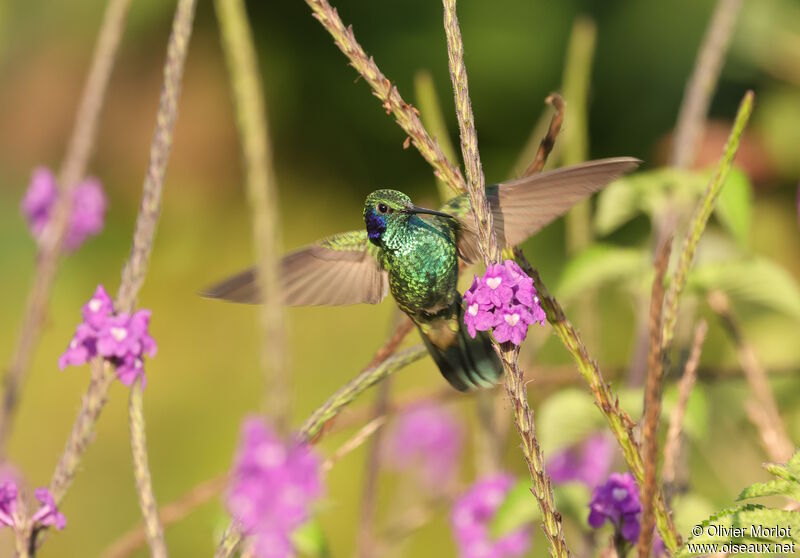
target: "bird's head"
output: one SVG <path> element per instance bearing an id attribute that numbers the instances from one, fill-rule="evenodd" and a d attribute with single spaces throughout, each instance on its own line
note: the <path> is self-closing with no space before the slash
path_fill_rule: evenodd
<path id="1" fill-rule="evenodd" d="M 415 206 L 407 195 L 395 190 L 383 189 L 372 192 L 366 199 L 363 214 L 369 239 L 374 244 L 379 245 L 383 233 L 395 223 L 406 221 L 411 216 L 417 214 L 429 214 L 448 218 L 452 216 L 445 213 Z"/>

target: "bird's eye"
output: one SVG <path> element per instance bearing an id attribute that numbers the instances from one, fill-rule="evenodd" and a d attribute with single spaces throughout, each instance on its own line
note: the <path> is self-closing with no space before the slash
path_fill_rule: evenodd
<path id="1" fill-rule="evenodd" d="M 379 203 L 377 206 L 377 209 L 379 212 L 384 214 L 389 212 L 389 209 L 387 205 L 383 203 Z"/>

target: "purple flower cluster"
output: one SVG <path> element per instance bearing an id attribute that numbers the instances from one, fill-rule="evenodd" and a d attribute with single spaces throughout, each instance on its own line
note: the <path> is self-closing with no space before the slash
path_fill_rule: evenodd
<path id="1" fill-rule="evenodd" d="M 242 427 L 238 451 L 234 463 L 227 498 L 228 509 L 246 536 L 250 538 L 253 554 L 259 558 L 284 558 L 294 556 L 295 552 L 290 537 L 293 532 L 310 518 L 310 508 L 313 502 L 321 496 L 323 489 L 320 471 L 320 462 L 308 445 L 294 442 L 287 443 L 279 437 L 260 418 L 250 418 L 245 421 Z"/>
<path id="2" fill-rule="evenodd" d="M 486 331 L 493 329 L 494 338 L 500 343 L 509 341 L 519 346 L 527 335 L 528 325 L 535 323 L 545 324 L 545 314 L 539 303 L 539 298 L 532 281 L 513 260 L 507 260 L 501 264 L 490 265 L 482 278 L 475 277 L 469 290 L 464 293 L 465 308 L 464 321 L 467 326 L 469 334 L 474 338 L 477 331 Z"/>
<path id="3" fill-rule="evenodd" d="M 64 243 L 66 250 L 75 250 L 89 237 L 98 234 L 103 230 L 107 201 L 99 180 L 92 177 L 78 184 L 72 189 L 70 215 Z M 55 177 L 49 169 L 41 167 L 34 170 L 31 181 L 21 204 L 21 208 L 28 222 L 32 235 L 39 240 L 50 218 L 59 193 Z"/>
<path id="4" fill-rule="evenodd" d="M 554 483 L 580 482 L 591 488 L 598 486 L 609 474 L 613 460 L 616 445 L 613 439 L 608 434 L 598 433 L 589 437 L 579 444 L 564 449 L 553 455 L 546 464 L 546 469 Z"/>
<path id="5" fill-rule="evenodd" d="M 144 355 L 152 357 L 156 355 L 157 346 L 149 331 L 150 310 L 139 310 L 132 314 L 124 313 L 114 314 L 113 302 L 101 284 L 92 297 L 82 308 L 83 322 L 77 326 L 76 332 L 67 349 L 59 359 L 58 364 L 62 370 L 68 366 L 82 365 L 98 355 L 107 359 L 115 366 L 118 379 L 125 385 L 130 386 L 140 377 L 143 388 L 146 382 L 143 359 Z"/>
<path id="6" fill-rule="evenodd" d="M 41 505 L 31 518 L 32 525 L 49 526 L 55 526 L 59 531 L 66 526 L 66 520 L 63 514 L 58 511 L 55 501 L 48 489 L 39 487 L 34 494 Z M 21 527 L 24 520 L 17 513 L 19 491 L 16 483 L 12 481 L 5 481 L 0 486 L 0 526 Z"/>
<path id="7" fill-rule="evenodd" d="M 607 520 L 613 525 L 616 532 L 622 535 L 625 540 L 634 543 L 638 540 L 640 532 L 640 515 L 642 510 L 638 487 L 634 478 L 630 473 L 612 473 L 604 485 L 598 486 L 595 490 L 590 503 L 590 511 L 588 522 L 593 528 L 600 528 Z"/>
<path id="8" fill-rule="evenodd" d="M 395 470 L 413 469 L 420 477 L 425 486 L 434 490 L 443 489 L 445 479 L 455 479 L 462 447 L 463 430 L 459 421 L 449 412 L 440 406 L 429 404 L 420 404 L 401 414 L 395 423 L 386 442 L 385 462 L 388 467 Z"/>
<path id="9" fill-rule="evenodd" d="M 472 485 L 469 490 L 454 502 L 451 514 L 452 527 L 461 558 L 500 558 L 521 556 L 529 549 L 531 538 L 531 532 L 525 528 L 517 529 L 496 539 L 491 539 L 490 524 L 495 514 L 514 484 L 513 477 L 502 474 L 483 478 Z"/>

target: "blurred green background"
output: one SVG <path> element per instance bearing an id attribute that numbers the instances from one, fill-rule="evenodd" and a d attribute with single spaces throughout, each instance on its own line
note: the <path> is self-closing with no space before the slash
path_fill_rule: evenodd
<path id="1" fill-rule="evenodd" d="M 159 355 L 148 363 L 145 405 L 152 472 L 159 502 L 165 503 L 229 467 L 241 418 L 258 408 L 261 387 L 255 309 L 203 300 L 195 294 L 206 285 L 252 262 L 251 236 L 228 84 L 212 2 L 200 2 L 189 56 L 159 230 L 140 305 L 153 310 L 152 331 L 159 344 Z M 575 18 L 586 15 L 597 23 L 597 43 L 589 96 L 590 157 L 630 155 L 644 159 L 646 169 L 664 164 L 670 134 L 713 2 L 707 0 L 564 2 L 509 0 L 491 3 L 464 0 L 459 5 L 473 105 L 487 181 L 504 180 L 544 108 L 545 95 L 560 88 L 567 42 Z M 336 231 L 359 228 L 363 198 L 378 186 L 402 189 L 423 205 L 434 203 L 436 192 L 431 171 L 414 149 L 402 149 L 404 137 L 301 1 L 249 3 L 257 39 L 280 190 L 283 241 L 287 250 Z M 90 173 L 101 178 L 111 202 L 105 231 L 64 261 L 58 277 L 43 338 L 30 371 L 10 447 L 10 457 L 33 487 L 47 484 L 87 385 L 88 368 L 57 369 L 55 362 L 70 338 L 83 305 L 100 282 L 114 293 L 129 247 L 154 121 L 173 2 L 135 0 L 112 80 Z M 10 360 L 31 278 L 36 249 L 18 209 L 33 167 L 59 167 L 105 3 L 100 1 L 5 0 L 0 9 L 0 363 Z M 755 192 L 748 250 L 772 259 L 800 281 L 800 242 L 796 198 L 800 165 L 800 4 L 789 0 L 747 0 L 710 110 L 710 118 L 729 123 L 746 88 L 756 90 L 756 110 L 742 151 Z M 63 508 L 69 528 L 49 538 L 41 556 L 93 556 L 139 520 L 129 455 L 126 388 L 117 384 Z M 392 302 L 373 307 L 292 309 L 287 312 L 296 424 L 367 363 L 391 327 Z M 439 2 L 342 0 L 335 3 L 344 21 L 353 25 L 358 40 L 408 101 L 414 102 L 413 76 L 422 69 L 432 72 L 453 139 L 457 139 Z M 707 431 L 691 444 L 691 488 L 715 508 L 728 504 L 746 483 L 767 478 L 759 466 L 765 457 L 741 406 L 748 387 L 737 378 L 701 382 L 707 406 Z M 793 439 L 800 438 L 798 320 L 762 308 L 736 307 L 765 365 L 782 371 L 777 397 Z M 603 369 L 625 368 L 631 359 L 636 309 L 625 295 L 605 287 L 591 315 L 568 306 Z M 350 454 L 331 471 L 321 522 L 335 556 L 352 554 L 364 459 L 363 449 Z M 217 499 L 166 532 L 174 556 L 208 556 L 227 519 Z M 548 284 L 556 285 L 566 263 L 564 227 L 560 220 L 524 246 Z M 400 550 L 404 556 L 454 555 L 445 511 L 439 511 Z M 393 387 L 397 393 L 441 388 L 445 383 L 427 358 L 398 375 Z M 738 369 L 731 346 L 713 318 L 703 366 Z M 533 336 L 543 345 L 528 367 L 570 363 L 568 355 L 546 327 Z M 646 246 L 650 223 L 642 217 L 612 234 L 614 243 Z M 701 159 L 710 164 L 720 153 L 725 133 L 702 144 Z M 509 469 L 524 475 L 524 465 L 512 435 L 506 461 Z M 392 517 L 391 476 L 384 481 L 381 517 Z M 460 398 L 454 406 L 465 421 L 474 422 L 472 398 Z M 470 446 L 461 473 L 464 484 L 474 477 Z M 329 454 L 345 438 L 340 433 L 324 440 L 321 450 Z M 534 382 L 529 386 L 535 411 L 544 401 Z M 537 527 L 533 554 L 547 552 Z M 1 556 L 10 553 L 8 532 L 3 534 Z"/>

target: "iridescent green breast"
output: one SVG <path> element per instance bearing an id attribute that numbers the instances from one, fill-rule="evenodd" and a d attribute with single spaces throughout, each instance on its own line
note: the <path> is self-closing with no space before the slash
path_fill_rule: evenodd
<path id="1" fill-rule="evenodd" d="M 435 314 L 445 308 L 450 308 L 457 299 L 458 260 L 455 231 L 449 220 L 437 217 L 423 219 L 415 215 L 400 223 L 394 223 L 382 236 L 382 246 L 381 263 L 388 272 L 391 293 L 402 310 L 419 318 Z"/>

